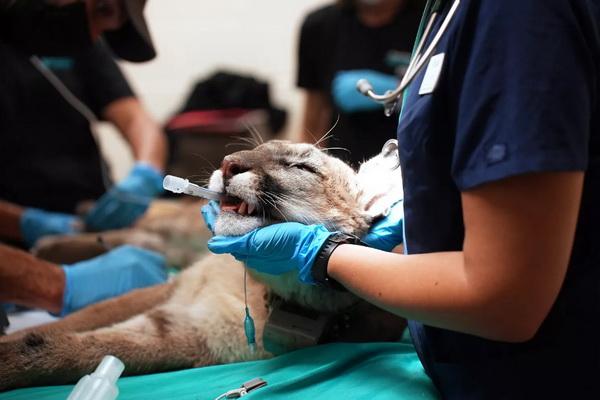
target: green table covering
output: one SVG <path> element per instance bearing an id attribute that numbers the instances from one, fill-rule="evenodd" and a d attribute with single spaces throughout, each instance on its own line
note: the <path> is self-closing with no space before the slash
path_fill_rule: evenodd
<path id="1" fill-rule="evenodd" d="M 288 400 L 311 399 L 375 399 L 379 400 L 398 399 L 438 399 L 435 388 L 426 375 L 412 345 L 405 342 L 390 343 L 350 344 L 338 343 L 303 349 L 267 360 L 215 366 L 164 373 L 122 378 L 117 382 L 120 389 L 119 400 L 173 399 L 188 400 L 207 399 L 211 400 L 228 390 L 240 387 L 242 383 L 259 376 L 268 382 L 268 386 L 258 389 L 243 398 L 250 399 L 284 399 Z M 0 400 L 37 400 L 66 399 L 73 385 L 20 389 L 0 394 Z"/>

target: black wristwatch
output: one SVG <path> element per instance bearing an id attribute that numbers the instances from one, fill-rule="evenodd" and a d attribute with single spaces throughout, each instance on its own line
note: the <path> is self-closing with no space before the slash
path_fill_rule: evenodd
<path id="1" fill-rule="evenodd" d="M 335 233 L 329 237 L 321 247 L 314 263 L 311 271 L 313 279 L 318 286 L 339 290 L 346 290 L 341 284 L 328 276 L 327 271 L 329 259 L 334 250 L 341 244 L 349 244 L 364 245 L 359 238 L 353 235 L 342 233 Z"/>

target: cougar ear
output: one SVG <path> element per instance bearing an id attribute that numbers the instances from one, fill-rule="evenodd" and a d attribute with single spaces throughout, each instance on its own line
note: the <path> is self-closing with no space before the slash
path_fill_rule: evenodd
<path id="1" fill-rule="evenodd" d="M 399 168 L 400 164 L 399 156 L 398 143 L 397 139 L 391 139 L 386 142 L 382 148 L 380 155 L 386 163 L 389 163 L 392 170 Z"/>
<path id="2" fill-rule="evenodd" d="M 361 196 L 360 203 L 362 208 L 369 216 L 374 218 L 388 213 L 390 207 L 403 198 L 402 181 L 398 150 L 398 142 L 394 138 L 385 143 L 380 154 L 361 164 L 357 176 L 361 191 Z"/>

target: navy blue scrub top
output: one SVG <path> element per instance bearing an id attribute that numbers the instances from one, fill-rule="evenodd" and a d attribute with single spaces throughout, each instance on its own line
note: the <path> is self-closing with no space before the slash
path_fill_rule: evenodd
<path id="1" fill-rule="evenodd" d="M 464 0 L 434 54 L 444 53 L 445 57 L 437 87 L 431 94 L 418 94 L 426 71 L 421 72 L 411 87 L 398 130 L 405 194 L 405 247 L 409 254 L 462 250 L 464 236 L 460 192 L 486 183 L 521 174 L 548 171 L 586 171 L 583 196 L 573 251 L 564 285 L 552 310 L 533 339 L 519 344 L 502 343 L 410 322 L 410 331 L 423 364 L 445 399 L 511 399 L 598 398 L 600 369 L 600 98 L 600 0 Z M 442 16 L 446 14 L 452 2 L 448 1 Z"/>

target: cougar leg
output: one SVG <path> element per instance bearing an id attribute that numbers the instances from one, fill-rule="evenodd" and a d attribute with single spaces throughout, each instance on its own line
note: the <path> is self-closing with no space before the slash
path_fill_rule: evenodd
<path id="1" fill-rule="evenodd" d="M 159 234 L 145 231 L 137 228 L 113 230 L 97 233 L 85 233 L 74 235 L 60 235 L 44 237 L 37 241 L 31 252 L 38 257 L 48 261 L 60 264 L 70 264 L 95 257 L 121 245 L 128 244 L 145 248 L 159 252 L 164 253 L 166 249 L 164 240 Z"/>
<path id="2" fill-rule="evenodd" d="M 80 332 L 87 331 L 114 324 L 125 320 L 135 315 L 140 314 L 167 300 L 171 294 L 173 287 L 173 282 L 163 284 L 135 290 L 121 296 L 100 302 L 82 309 L 60 320 L 44 325 L 18 331 L 8 336 L 0 337 L 0 342 L 7 342 L 17 340 L 32 332 L 42 333 L 51 331 L 56 332 Z"/>
<path id="3" fill-rule="evenodd" d="M 84 375 L 92 372 L 105 355 L 115 355 L 125 364 L 125 374 L 129 375 L 170 370 L 191 367 L 195 365 L 210 365 L 216 362 L 207 345 L 204 337 L 193 322 L 181 315 L 174 315 L 165 309 L 159 307 L 114 326 L 84 333 L 38 332 L 30 333 L 20 340 L 6 343 L 0 343 L 0 391 L 25 386 L 49 384 L 64 384 L 74 382 Z"/>
<path id="4" fill-rule="evenodd" d="M 35 256 L 44 260 L 59 264 L 70 264 L 89 259 L 105 253 L 108 249 L 105 244 L 98 240 L 98 235 L 94 234 L 80 234 L 76 235 L 55 235 L 42 238 L 38 240 L 30 251 Z"/>

